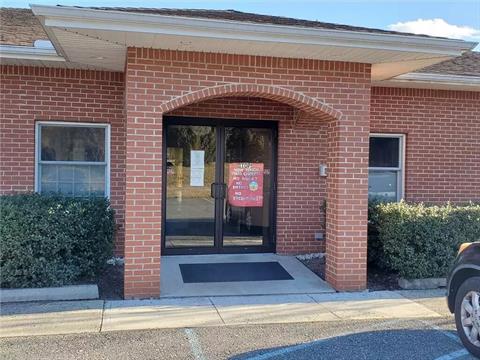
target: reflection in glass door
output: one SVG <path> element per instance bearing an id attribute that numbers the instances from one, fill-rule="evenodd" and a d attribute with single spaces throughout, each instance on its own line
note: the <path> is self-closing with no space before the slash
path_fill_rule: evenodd
<path id="1" fill-rule="evenodd" d="M 223 223 L 223 246 L 255 246 L 268 245 L 271 229 L 270 207 L 271 195 L 272 152 L 273 146 L 272 130 L 267 128 L 225 127 L 225 168 L 224 175 L 227 186 L 227 195 L 225 199 L 225 209 Z"/>
<path id="2" fill-rule="evenodd" d="M 216 132 L 214 127 L 208 126 L 172 125 L 167 127 L 166 145 L 166 205 L 165 228 L 165 248 L 176 248 L 213 247 L 215 234 L 215 202 L 210 195 L 210 184 L 215 182 L 216 138 Z"/>
<path id="3" fill-rule="evenodd" d="M 166 254 L 239 252 L 256 251 L 272 251 L 274 246 L 274 220 L 273 211 L 275 164 L 275 144 L 276 124 L 272 122 L 258 122 L 177 118 L 167 118 L 165 122 L 164 183 L 164 221 L 163 246 Z"/>

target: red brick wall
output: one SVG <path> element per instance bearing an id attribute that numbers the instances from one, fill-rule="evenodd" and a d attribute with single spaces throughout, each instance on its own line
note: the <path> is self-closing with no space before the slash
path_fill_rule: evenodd
<path id="1" fill-rule="evenodd" d="M 365 64 L 294 59 L 142 49 L 129 48 L 127 56 L 126 76 L 127 146 L 126 187 L 126 246 L 125 297 L 158 296 L 160 283 L 161 185 L 162 113 L 191 103 L 209 98 L 223 96 L 252 96 L 278 100 L 311 112 L 294 115 L 294 123 L 310 129 L 329 119 L 327 133 L 285 131 L 286 136 L 293 136 L 297 148 L 285 146 L 285 161 L 295 162 L 299 168 L 294 172 L 284 172 L 284 185 L 297 189 L 280 200 L 299 211 L 292 216 L 299 219 L 318 205 L 309 203 L 309 195 L 301 192 L 302 186 L 311 186 L 309 175 L 317 177 L 310 161 L 318 150 L 309 146 L 316 136 L 328 140 L 329 167 L 327 213 L 327 279 L 339 289 L 359 289 L 365 287 L 366 254 L 367 179 L 370 90 L 370 66 Z M 306 220 L 297 227 L 286 227 L 292 235 L 303 225 L 315 227 Z M 305 167 L 299 162 L 299 158 L 309 160 Z M 285 219 L 293 214 L 279 214 Z M 286 246 L 283 251 L 293 251 Z"/>
<path id="2" fill-rule="evenodd" d="M 260 120 L 273 120 L 279 122 L 278 136 L 277 217 L 277 241 L 276 248 L 278 253 L 287 254 L 295 254 L 325 251 L 324 242 L 316 241 L 314 237 L 316 232 L 324 232 L 325 216 L 323 209 L 326 196 L 326 179 L 319 176 L 319 163 L 326 163 L 326 138 L 327 122 L 320 122 L 314 126 L 299 122 L 294 125 L 295 109 L 288 105 L 267 99 L 247 97 L 230 97 L 208 100 L 179 108 L 167 115 L 197 117 Z"/>
<path id="3" fill-rule="evenodd" d="M 480 92 L 387 88 L 372 88 L 371 107 L 371 132 L 401 133 L 406 134 L 405 196 L 407 201 L 420 201 L 432 203 L 476 201 L 480 201 Z"/>
<path id="4" fill-rule="evenodd" d="M 285 253 L 318 251 L 319 244 L 313 241 L 313 234 L 323 228 L 321 208 L 327 187 L 327 250 L 328 254 L 327 277 L 338 289 L 357 289 L 365 286 L 366 214 L 366 173 L 370 95 L 370 65 L 351 63 L 138 49 L 129 49 L 125 78 L 119 73 L 3 66 L 2 71 L 2 115 L 1 119 L 2 143 L 1 191 L 5 193 L 34 189 L 34 121 L 38 120 L 110 122 L 112 126 L 112 202 L 118 213 L 119 224 L 125 223 L 125 297 L 158 296 L 160 280 L 162 113 L 193 102 L 217 97 L 220 91 L 223 98 L 222 118 L 227 112 L 225 106 L 234 108 L 235 113 L 247 118 L 262 116 L 265 120 L 280 116 L 278 194 L 278 252 Z M 326 181 L 318 176 L 318 165 L 324 161 L 329 165 L 329 176 Z M 208 102 L 190 107 L 199 115 L 204 111 L 213 114 Z M 256 97 L 248 105 L 239 103 L 238 96 Z M 123 244 L 121 230 L 117 248 L 120 255 Z M 289 106 L 258 98 L 282 101 Z"/>
<path id="5" fill-rule="evenodd" d="M 111 150 L 111 198 L 120 226 L 125 223 L 126 297 L 146 297 L 159 295 L 160 271 L 162 118 L 165 103 L 168 109 L 177 108 L 168 115 L 274 120 L 279 120 L 277 251 L 281 253 L 301 253 L 321 250 L 320 244 L 313 239 L 314 233 L 324 229 L 322 207 L 327 198 L 327 278 L 337 289 L 359 289 L 365 287 L 366 251 L 366 199 L 369 132 L 406 133 L 406 200 L 432 202 L 480 200 L 480 92 L 471 92 L 381 88 L 370 89 L 369 65 L 321 61 L 136 49 L 129 49 L 125 81 L 122 73 L 2 66 L 0 80 L 0 193 L 9 193 L 34 190 L 34 133 L 36 120 L 74 121 L 110 123 L 112 127 Z M 221 98 L 214 98 L 219 85 L 233 84 L 238 88 L 255 89 L 250 92 L 223 93 Z M 328 163 L 328 179 L 318 177 L 318 164 Z M 116 253 L 123 254 L 123 229 L 120 227 Z M 191 104 L 195 96 L 205 96 L 206 100 Z"/>
<path id="6" fill-rule="evenodd" d="M 119 255 L 123 254 L 124 191 L 125 185 L 125 131 L 123 110 L 124 96 L 123 73 L 100 72 L 32 67 L 0 66 L 0 193 L 9 193 L 34 191 L 35 145 L 35 121 L 101 122 L 111 124 L 111 196 L 112 206 L 117 210 L 117 222 L 119 226 L 116 243 L 116 251 Z"/>
<path id="7" fill-rule="evenodd" d="M 281 253 L 317 252 L 320 244 L 313 240 L 314 233 L 323 229 L 322 201 L 327 197 L 327 278 L 337 289 L 359 289 L 365 286 L 366 220 L 366 194 L 369 132 L 406 133 L 406 200 L 432 202 L 480 200 L 480 93 L 474 92 L 380 88 L 370 90 L 369 65 L 321 61 L 136 49 L 129 49 L 125 81 L 122 73 L 2 66 L 0 78 L 0 193 L 9 193 L 34 190 L 34 136 L 36 120 L 74 121 L 110 123 L 112 127 L 111 196 L 120 227 L 124 222 L 127 230 L 125 251 L 126 259 L 126 297 L 158 296 L 160 280 L 161 188 L 162 117 L 163 105 L 179 107 L 168 114 L 211 117 L 279 120 L 277 250 Z M 239 83 L 256 85 L 254 93 L 234 93 L 182 107 L 193 99 L 189 94 L 203 90 L 207 98 L 215 95 L 214 86 Z M 318 177 L 318 165 L 325 162 L 329 165 L 327 180 Z M 118 255 L 124 250 L 123 229 L 120 228 L 117 244 Z M 295 93 L 292 97 L 282 90 L 275 96 L 277 86 Z M 326 116 L 308 110 L 322 109 Z M 167 103 L 182 96 L 181 100 Z M 304 95 L 311 99 L 302 101 Z"/>

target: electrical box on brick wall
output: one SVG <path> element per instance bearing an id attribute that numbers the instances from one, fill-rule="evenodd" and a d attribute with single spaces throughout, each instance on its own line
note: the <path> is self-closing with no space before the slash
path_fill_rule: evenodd
<path id="1" fill-rule="evenodd" d="M 319 175 L 322 177 L 326 177 L 327 175 L 327 165 L 325 164 L 320 164 L 319 167 Z"/>

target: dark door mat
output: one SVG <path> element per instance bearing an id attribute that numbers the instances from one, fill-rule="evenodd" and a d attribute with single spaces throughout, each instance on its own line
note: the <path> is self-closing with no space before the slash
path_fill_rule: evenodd
<path id="1" fill-rule="evenodd" d="M 293 280 L 293 277 L 277 262 L 237 262 L 233 263 L 210 263 L 188 264 L 179 264 L 184 283 L 198 283 L 221 282 L 260 281 L 283 280 Z"/>

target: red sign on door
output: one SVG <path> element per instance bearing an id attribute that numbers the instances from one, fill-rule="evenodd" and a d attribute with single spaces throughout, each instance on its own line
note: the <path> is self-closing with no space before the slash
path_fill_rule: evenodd
<path id="1" fill-rule="evenodd" d="M 231 205 L 237 207 L 263 207 L 263 187 L 264 163 L 229 163 L 228 192 L 228 200 Z"/>

